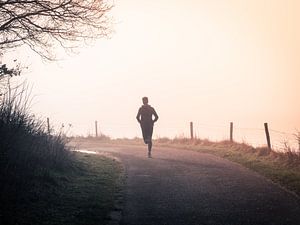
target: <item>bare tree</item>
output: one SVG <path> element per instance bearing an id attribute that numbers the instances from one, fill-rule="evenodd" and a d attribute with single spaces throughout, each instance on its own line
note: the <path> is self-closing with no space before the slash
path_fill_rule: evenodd
<path id="1" fill-rule="evenodd" d="M 107 36 L 110 32 L 110 21 L 106 13 L 113 7 L 104 0 L 0 0 L 0 54 L 9 49 L 15 48 L 22 45 L 27 45 L 35 52 L 39 54 L 42 58 L 49 60 L 55 59 L 55 54 L 53 54 L 53 48 L 58 44 L 66 49 L 72 49 L 76 47 L 79 42 L 90 40 Z"/>
<path id="2" fill-rule="evenodd" d="M 14 65 L 12 68 L 8 68 L 6 64 L 2 64 L 1 59 L 0 62 L 0 97 L 1 97 L 3 93 L 4 91 L 5 93 L 5 88 L 7 88 L 7 82 L 11 77 L 20 75 L 21 71 L 21 69 L 20 64 L 16 61 L 18 60 L 14 60 Z M 2 55 L 0 53 L 0 60 Z M 1 102 L 1 98 L 0 98 L 0 102 Z"/>

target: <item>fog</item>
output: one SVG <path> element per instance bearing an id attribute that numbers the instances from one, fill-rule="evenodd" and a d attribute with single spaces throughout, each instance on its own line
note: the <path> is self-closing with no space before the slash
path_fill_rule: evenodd
<path id="1" fill-rule="evenodd" d="M 143 96 L 149 96 L 149 104 L 155 108 L 160 118 L 155 126 L 154 137 L 189 136 L 189 122 L 193 121 L 197 136 L 214 140 L 229 138 L 229 122 L 234 122 L 234 137 L 239 140 L 255 144 L 264 144 L 263 122 L 268 122 L 272 130 L 271 139 L 276 137 L 276 146 L 286 138 L 293 139 L 292 135 L 300 125 L 299 85 L 300 81 L 300 29 L 299 2 L 295 0 L 253 0 L 249 1 L 229 0 L 219 1 L 215 0 L 207 1 L 182 0 L 178 1 L 157 0 L 153 1 L 124 0 L 115 2 L 111 15 L 114 19 L 114 32 L 109 39 L 96 40 L 92 45 L 79 47 L 77 54 L 71 56 L 64 54 L 60 50 L 56 53 L 61 60 L 53 63 L 45 63 L 37 56 L 26 49 L 11 53 L 8 59 L 17 58 L 29 67 L 18 80 L 24 80 L 33 85 L 33 99 L 32 111 L 43 118 L 49 117 L 52 124 L 59 130 L 64 123 L 64 130 L 70 135 L 94 135 L 94 121 L 98 121 L 100 132 L 115 138 L 141 136 L 140 129 L 135 117 Z"/>

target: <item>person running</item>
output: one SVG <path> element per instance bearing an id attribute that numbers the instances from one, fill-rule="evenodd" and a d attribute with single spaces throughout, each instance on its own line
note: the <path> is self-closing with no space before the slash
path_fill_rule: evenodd
<path id="1" fill-rule="evenodd" d="M 154 124 L 158 119 L 159 118 L 154 108 L 149 105 L 148 104 L 148 99 L 147 97 L 143 97 L 142 100 L 143 104 L 139 109 L 136 118 L 138 122 L 139 122 L 141 126 L 144 143 L 148 145 L 148 155 L 149 159 L 151 157 L 152 143 L 153 126 Z M 154 115 L 154 120 L 153 118 Z"/>

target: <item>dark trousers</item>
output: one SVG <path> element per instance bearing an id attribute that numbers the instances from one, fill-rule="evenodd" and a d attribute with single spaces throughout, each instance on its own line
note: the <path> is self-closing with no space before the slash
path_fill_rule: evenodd
<path id="1" fill-rule="evenodd" d="M 152 142 L 153 126 L 153 124 L 141 124 L 142 133 L 145 144 L 149 144 L 145 142 L 149 141 L 147 142 Z"/>

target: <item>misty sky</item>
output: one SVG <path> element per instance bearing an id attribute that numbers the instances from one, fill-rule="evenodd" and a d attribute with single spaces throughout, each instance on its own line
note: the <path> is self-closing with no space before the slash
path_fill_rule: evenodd
<path id="1" fill-rule="evenodd" d="M 79 49 L 79 54 L 73 56 L 59 55 L 64 60 L 54 63 L 44 63 L 35 55 L 28 51 L 13 52 L 13 57 L 18 57 L 30 67 L 21 77 L 33 85 L 34 102 L 32 110 L 42 117 L 49 117 L 56 126 L 71 123 L 73 127 L 69 132 L 73 134 L 93 134 L 94 121 L 98 120 L 102 132 L 113 137 L 128 137 L 141 136 L 135 117 L 143 96 L 149 96 L 149 103 L 155 107 L 160 117 L 155 129 L 154 136 L 163 136 L 188 135 L 189 121 L 194 121 L 196 130 L 200 137 L 219 138 L 227 137 L 227 127 L 232 120 L 237 128 L 263 128 L 263 123 L 268 121 L 272 129 L 294 133 L 296 128 L 300 128 L 300 96 L 298 87 L 300 83 L 300 3 L 296 0 L 250 0 L 246 1 L 234 0 L 179 0 L 175 1 L 165 0 L 116 0 L 114 9 L 111 13 L 114 19 L 114 32 L 111 39 L 97 40 L 93 45 Z M 247 140 L 246 135 L 240 138 Z"/>

